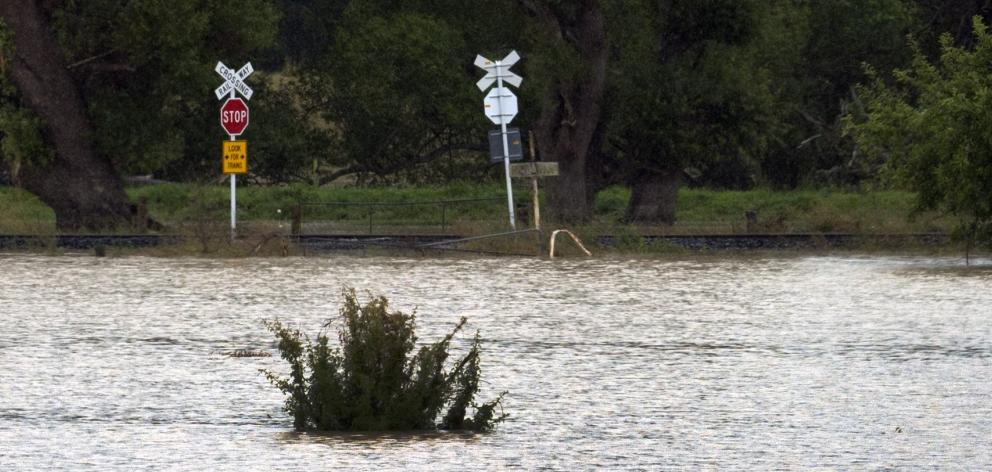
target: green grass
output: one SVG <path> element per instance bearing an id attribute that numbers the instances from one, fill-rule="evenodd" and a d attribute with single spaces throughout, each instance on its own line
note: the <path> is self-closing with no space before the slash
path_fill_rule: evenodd
<path id="1" fill-rule="evenodd" d="M 44 204 L 35 196 L 25 191 L 16 188 L 0 186 L 0 233 L 9 234 L 54 234 L 54 214 L 51 209 Z"/>
<path id="2" fill-rule="evenodd" d="M 464 230 L 466 226 L 499 226 L 506 211 L 503 191 L 496 185 L 469 186 L 464 184 L 441 187 L 324 188 L 300 184 L 285 186 L 261 187 L 239 187 L 237 201 L 239 222 L 258 231 L 285 229 L 289 227 L 293 207 L 300 203 L 306 204 L 303 209 L 306 233 L 368 233 L 370 215 L 373 233 L 415 233 Z M 186 222 L 202 217 L 225 221 L 229 212 L 229 187 L 223 185 L 208 187 L 178 184 L 141 187 L 128 190 L 134 200 L 146 197 L 152 217 L 170 226 L 181 226 Z M 491 199 L 495 201 L 447 203 L 444 208 L 437 201 Z"/>
<path id="3" fill-rule="evenodd" d="M 953 220 L 933 214 L 921 214 L 910 220 L 915 194 L 895 191 L 851 192 L 823 190 L 774 191 L 763 189 L 744 191 L 722 191 L 687 189 L 681 191 L 676 226 L 626 225 L 621 223 L 630 193 L 625 187 L 612 187 L 601 192 L 596 201 L 594 221 L 578 229 L 586 235 L 606 232 L 634 237 L 638 234 L 733 234 L 747 232 L 745 212 L 756 211 L 757 221 L 750 231 L 773 233 L 793 232 L 828 233 L 836 232 L 885 233 L 940 232 L 951 230 Z M 432 204 L 411 206 L 306 206 L 304 210 L 305 233 L 348 232 L 369 232 L 368 215 L 372 212 L 372 233 L 441 233 L 443 217 L 446 233 L 479 234 L 506 230 L 507 223 L 504 188 L 497 184 L 470 185 L 466 184 L 432 187 L 320 188 L 301 184 L 269 187 L 241 186 L 238 191 L 239 226 L 258 232 L 275 230 L 288 232 L 292 208 L 299 202 L 314 204 L 336 202 L 391 204 L 473 199 L 489 199 L 493 201 L 450 204 L 442 211 L 441 205 Z M 229 212 L 229 188 L 225 185 L 205 186 L 170 184 L 129 188 L 128 192 L 133 200 L 147 199 L 150 213 L 155 219 L 173 228 L 186 228 L 197 222 L 207 221 L 224 228 Z M 54 215 L 38 199 L 25 192 L 7 187 L 0 187 L 0 233 L 49 234 L 54 232 Z M 522 185 L 515 189 L 516 200 L 523 205 L 530 201 L 529 192 Z"/>
<path id="4" fill-rule="evenodd" d="M 953 224 L 953 219 L 931 213 L 913 214 L 915 193 L 895 191 L 851 192 L 824 189 L 818 190 L 774 191 L 766 189 L 743 191 L 718 191 L 702 189 L 681 189 L 676 224 L 670 227 L 641 225 L 629 228 L 639 233 L 670 234 L 739 234 L 747 231 L 746 212 L 754 211 L 758 219 L 751 232 L 776 233 L 867 233 L 871 234 L 933 232 L 949 231 Z M 621 220 L 630 196 L 629 188 L 611 187 L 598 194 L 596 205 L 597 223 L 609 225 Z"/>
<path id="5" fill-rule="evenodd" d="M 394 187 L 372 188 L 319 188 L 308 185 L 297 185 L 262 187 L 240 186 L 238 190 L 239 211 L 244 212 L 246 217 L 253 219 L 272 217 L 279 209 L 285 211 L 298 202 L 364 202 L 395 203 L 497 197 L 503 194 L 497 186 L 481 186 L 455 185 L 443 187 Z M 166 218 L 181 213 L 191 199 L 203 198 L 216 204 L 228 205 L 229 187 L 225 185 L 206 187 L 182 184 L 137 187 L 127 192 L 135 199 L 147 197 L 151 210 Z"/>
<path id="6" fill-rule="evenodd" d="M 935 214 L 923 214 L 911 219 L 915 195 L 907 192 L 885 191 L 859 193 L 822 190 L 804 190 L 788 192 L 777 192 L 766 190 L 756 190 L 744 192 L 718 192 L 703 190 L 687 190 L 681 196 L 683 200 L 677 216 L 684 226 L 698 222 L 720 222 L 725 225 L 729 223 L 731 232 L 738 232 L 746 226 L 744 215 L 746 211 L 755 211 L 758 216 L 754 231 L 768 232 L 835 233 L 839 232 L 862 233 L 896 233 L 942 231 L 949 228 L 949 221 L 937 218 Z"/>

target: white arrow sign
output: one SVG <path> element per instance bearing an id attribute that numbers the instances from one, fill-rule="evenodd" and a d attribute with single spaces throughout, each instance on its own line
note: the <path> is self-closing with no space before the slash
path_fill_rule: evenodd
<path id="1" fill-rule="evenodd" d="M 481 91 L 485 91 L 495 82 L 500 79 L 516 87 L 520 86 L 522 82 L 522 78 L 518 75 L 508 70 L 521 59 L 516 51 L 513 51 L 502 60 L 494 62 L 478 54 L 474 64 L 480 68 L 486 70 L 487 74 L 476 83 Z"/>
<path id="2" fill-rule="evenodd" d="M 245 97 L 245 99 L 250 100 L 254 92 L 243 80 L 254 72 L 251 62 L 245 64 L 241 69 L 236 72 L 229 68 L 221 62 L 218 62 L 215 71 L 226 80 L 220 87 L 214 91 L 219 101 L 227 97 L 235 90 Z"/>
<path id="3" fill-rule="evenodd" d="M 517 97 L 508 88 L 502 87 L 496 87 L 491 90 L 484 100 L 485 114 L 496 124 L 509 124 L 518 113 L 518 108 Z"/>

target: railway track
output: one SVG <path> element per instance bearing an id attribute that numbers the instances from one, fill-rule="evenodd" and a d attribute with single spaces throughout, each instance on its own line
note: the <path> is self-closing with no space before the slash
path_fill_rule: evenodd
<path id="1" fill-rule="evenodd" d="M 691 250 L 768 250 L 834 248 L 854 247 L 873 244 L 888 246 L 920 245 L 931 246 L 946 244 L 951 240 L 948 235 L 939 233 L 870 235 L 845 233 L 841 234 L 758 234 L 724 235 L 653 235 L 641 236 L 644 244 L 666 244 Z M 421 249 L 452 249 L 460 241 L 466 239 L 458 235 L 303 235 L 299 236 L 286 236 L 293 244 L 307 252 L 328 252 L 379 247 Z M 27 249 L 52 246 L 72 250 L 88 250 L 100 247 L 148 247 L 183 243 L 185 237 L 178 235 L 68 235 L 46 236 L 22 235 L 0 235 L 0 249 L 5 250 Z M 622 239 L 613 235 L 601 235 L 594 239 L 599 247 L 612 247 L 622 243 L 629 244 L 629 238 Z"/>

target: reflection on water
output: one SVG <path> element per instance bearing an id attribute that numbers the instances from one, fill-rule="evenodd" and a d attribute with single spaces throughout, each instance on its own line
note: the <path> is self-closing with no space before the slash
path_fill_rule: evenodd
<path id="1" fill-rule="evenodd" d="M 635 469 L 992 469 L 992 268 L 963 266 L 961 261 L 887 257 L 691 258 L 668 260 L 391 259 L 369 258 L 211 260 L 15 256 L 0 256 L 0 470 L 128 470 L 144 468 L 194 470 L 544 469 L 555 470 Z M 313 332 L 335 312 L 344 285 L 384 294 L 405 311 L 417 307 L 420 339 L 426 343 L 445 335 L 463 314 L 484 337 L 484 399 L 509 389 L 505 407 L 512 417 L 494 434 L 315 435 L 293 433 L 279 391 L 268 385 L 258 369 L 285 370 L 279 357 L 234 357 L 224 354 L 238 350 L 276 352 L 260 321 L 274 317 Z M 453 347 L 467 350 L 467 338 Z"/>

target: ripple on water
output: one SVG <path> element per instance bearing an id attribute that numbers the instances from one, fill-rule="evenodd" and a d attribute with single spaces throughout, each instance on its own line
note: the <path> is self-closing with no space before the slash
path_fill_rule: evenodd
<path id="1" fill-rule="evenodd" d="M 0 311 L 6 324 L 0 335 L 0 470 L 169 468 L 203 470 L 388 469 L 485 470 L 921 468 L 992 470 L 992 382 L 992 269 L 964 266 L 959 260 L 888 257 L 687 258 L 661 261 L 644 260 L 412 259 L 364 258 L 213 260 L 129 258 L 44 257 L 0 255 Z M 313 435 L 293 433 L 279 394 L 257 370 L 286 371 L 279 357 L 234 357 L 223 354 L 237 350 L 277 352 L 260 321 L 275 318 L 313 332 L 336 311 L 340 290 L 347 285 L 388 295 L 395 307 L 417 311 L 422 343 L 444 336 L 463 314 L 484 338 L 485 398 L 509 389 L 504 406 L 512 418 L 494 434 Z M 457 351 L 469 348 L 465 339 L 452 344 Z"/>

